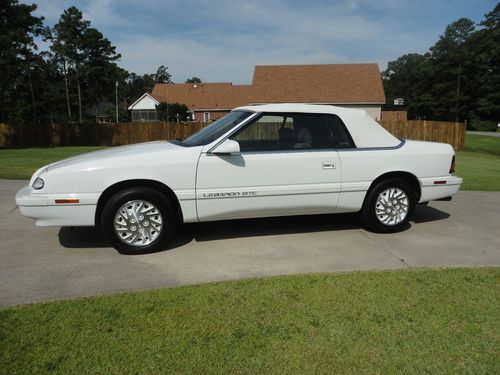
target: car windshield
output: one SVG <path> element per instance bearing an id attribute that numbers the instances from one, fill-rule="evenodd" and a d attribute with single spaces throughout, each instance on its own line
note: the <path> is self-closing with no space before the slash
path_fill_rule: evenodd
<path id="1" fill-rule="evenodd" d="M 185 139 L 182 143 L 187 146 L 199 146 L 206 145 L 212 142 L 221 136 L 235 126 L 253 114 L 253 112 L 241 111 L 233 111 L 228 114 L 222 118 L 218 120 L 196 133 Z"/>

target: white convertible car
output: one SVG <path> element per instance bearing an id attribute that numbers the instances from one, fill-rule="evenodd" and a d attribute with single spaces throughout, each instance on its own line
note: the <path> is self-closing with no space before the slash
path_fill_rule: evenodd
<path id="1" fill-rule="evenodd" d="M 236 108 L 224 117 L 183 141 L 162 141 L 124 146 L 81 155 L 42 167 L 33 176 L 29 184 L 17 193 L 16 202 L 22 214 L 35 220 L 37 226 L 98 226 L 114 246 L 122 252 L 141 253 L 159 249 L 170 239 L 179 223 L 273 216 L 355 212 L 360 211 L 365 224 L 369 229 L 379 232 L 396 232 L 406 227 L 416 204 L 440 199 L 449 200 L 459 189 L 463 179 L 454 176 L 454 150 L 448 144 L 403 140 L 394 137 L 363 111 L 325 105 L 271 104 Z"/>

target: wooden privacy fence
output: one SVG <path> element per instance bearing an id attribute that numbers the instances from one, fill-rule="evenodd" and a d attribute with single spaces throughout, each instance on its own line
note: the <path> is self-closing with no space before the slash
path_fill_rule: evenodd
<path id="1" fill-rule="evenodd" d="M 151 123 L 143 123 L 75 124 L 8 124 L 0 123 L 0 146 L 15 147 L 78 146 L 83 145 L 112 146 L 160 140 L 181 139 L 185 138 L 201 129 L 206 124 L 198 123 L 173 123 L 153 122 Z"/>
<path id="2" fill-rule="evenodd" d="M 8 124 L 0 123 L 0 146 L 9 147 L 36 147 L 59 146 L 77 146 L 81 145 L 112 146 L 158 140 L 183 139 L 204 127 L 204 123 L 169 123 L 156 122 L 152 123 L 87 124 Z M 402 138 L 442 142 L 451 144 L 455 150 L 463 150 L 465 143 L 466 124 L 462 123 L 412 120 L 408 121 L 381 121 L 381 125 L 397 137 Z M 276 129 L 265 129 L 275 134 Z"/>
<path id="3" fill-rule="evenodd" d="M 407 139 L 422 140 L 439 142 L 451 144 L 456 151 L 463 150 L 465 146 L 466 127 L 466 123 L 418 120 L 398 121 L 388 121 L 384 120 L 379 123 L 390 132 L 397 137 Z"/>

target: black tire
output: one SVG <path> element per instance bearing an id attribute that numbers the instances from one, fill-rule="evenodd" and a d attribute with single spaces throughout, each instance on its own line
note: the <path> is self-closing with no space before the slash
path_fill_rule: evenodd
<path id="1" fill-rule="evenodd" d="M 417 198 L 417 194 L 408 183 L 403 180 L 396 178 L 392 178 L 380 182 L 371 188 L 367 194 L 362 210 L 361 215 L 366 228 L 371 231 L 381 233 L 389 233 L 398 232 L 408 228 L 409 226 L 409 221 L 414 211 Z M 380 194 L 390 188 L 395 188 L 404 192 L 408 200 L 408 208 L 407 213 L 403 220 L 394 224 L 386 224 L 381 221 L 382 216 L 377 217 L 376 211 L 377 201 Z"/>
<path id="2" fill-rule="evenodd" d="M 176 223 L 175 217 L 171 202 L 166 196 L 154 189 L 143 187 L 133 187 L 121 191 L 112 196 L 105 205 L 103 209 L 100 224 L 101 230 L 105 238 L 109 240 L 115 249 L 124 254 L 144 254 L 164 249 L 166 244 L 171 238 L 174 232 Z M 157 236 L 151 243 L 144 245 L 131 245 L 122 240 L 115 231 L 114 226 L 115 216 L 120 208 L 126 203 L 135 200 L 142 200 L 150 203 L 156 207 L 161 215 L 162 226 Z"/>

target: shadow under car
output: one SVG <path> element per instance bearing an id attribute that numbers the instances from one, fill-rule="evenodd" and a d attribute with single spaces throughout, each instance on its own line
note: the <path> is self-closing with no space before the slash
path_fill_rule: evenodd
<path id="1" fill-rule="evenodd" d="M 167 246 L 161 250 L 166 250 L 180 247 L 194 240 L 199 242 L 235 238 L 268 236 L 286 234 L 295 234 L 356 229 L 364 228 L 357 212 L 347 214 L 328 214 L 244 219 L 183 224 L 178 229 L 177 233 Z M 62 227 L 59 232 L 59 243 L 66 248 L 97 248 L 110 247 L 110 245 L 102 235 L 98 227 Z M 416 224 L 437 221 L 449 218 L 449 214 L 428 205 L 417 205 L 411 221 Z"/>

